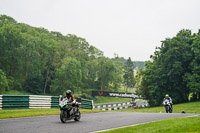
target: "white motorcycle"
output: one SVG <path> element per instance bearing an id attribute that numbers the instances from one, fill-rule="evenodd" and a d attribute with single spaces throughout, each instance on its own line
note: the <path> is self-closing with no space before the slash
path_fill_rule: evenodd
<path id="1" fill-rule="evenodd" d="M 173 110 L 169 101 L 170 100 L 165 99 L 163 102 L 164 108 L 165 106 L 166 113 L 169 113 L 167 112 L 172 113 L 172 109 Z"/>

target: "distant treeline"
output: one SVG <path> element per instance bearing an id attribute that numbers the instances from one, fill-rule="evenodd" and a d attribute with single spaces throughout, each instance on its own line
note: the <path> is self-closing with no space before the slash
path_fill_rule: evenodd
<path id="1" fill-rule="evenodd" d="M 36 94 L 46 94 L 46 93 L 55 95 L 62 94 L 68 89 L 72 89 L 73 92 L 77 93 L 82 91 L 85 89 L 96 89 L 110 91 L 116 91 L 123 85 L 126 87 L 134 87 L 133 71 L 134 67 L 130 58 L 123 62 L 117 57 L 112 60 L 104 56 L 102 51 L 89 44 L 85 39 L 72 34 L 64 35 L 58 32 L 50 31 L 43 28 L 38 28 L 27 25 L 28 24 L 19 23 L 11 17 L 4 15 L 0 15 L 0 93 L 11 90 L 21 90 Z"/>
<path id="2" fill-rule="evenodd" d="M 133 61 L 133 65 L 135 69 L 141 69 L 139 68 L 144 69 L 145 67 L 145 61 Z M 123 57 L 118 57 L 119 59 L 120 60 L 124 63 L 128 60 Z M 116 58 L 111 59 L 114 60 Z"/>
<path id="3" fill-rule="evenodd" d="M 145 67 L 145 62 L 143 61 L 133 61 L 133 64 L 135 68 L 140 69 L 140 68 L 144 69 Z"/>

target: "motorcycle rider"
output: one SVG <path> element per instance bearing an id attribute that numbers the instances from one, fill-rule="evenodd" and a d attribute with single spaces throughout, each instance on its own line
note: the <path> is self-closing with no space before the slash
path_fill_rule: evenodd
<path id="1" fill-rule="evenodd" d="M 75 104 L 76 100 L 71 94 L 71 90 L 67 90 L 66 92 L 66 96 L 63 97 L 66 98 L 70 101 L 69 102 L 73 103 L 72 104 L 72 112 L 74 115 L 75 109 Z"/>
<path id="2" fill-rule="evenodd" d="M 173 104 L 172 101 L 171 96 L 170 98 L 168 94 L 166 94 L 164 100 L 162 101 L 169 100 L 171 109 L 173 109 L 172 104 Z"/>
<path id="3" fill-rule="evenodd" d="M 76 99 L 71 95 L 71 90 L 67 90 L 66 93 L 67 94 L 63 97 L 66 98 L 70 101 L 72 102 Z"/>

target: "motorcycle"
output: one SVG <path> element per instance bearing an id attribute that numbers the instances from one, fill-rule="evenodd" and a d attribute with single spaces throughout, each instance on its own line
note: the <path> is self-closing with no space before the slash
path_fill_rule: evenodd
<path id="1" fill-rule="evenodd" d="M 76 102 L 70 103 L 68 99 L 65 98 L 61 101 L 60 102 L 59 107 L 61 111 L 60 115 L 60 119 L 62 123 L 64 123 L 68 120 L 74 119 L 75 121 L 79 121 L 81 117 L 81 114 L 79 110 L 79 103 Z"/>
<path id="2" fill-rule="evenodd" d="M 170 103 L 169 100 L 165 99 L 163 102 L 164 108 L 165 106 L 166 113 L 169 113 L 167 112 L 172 113 L 172 108 Z"/>

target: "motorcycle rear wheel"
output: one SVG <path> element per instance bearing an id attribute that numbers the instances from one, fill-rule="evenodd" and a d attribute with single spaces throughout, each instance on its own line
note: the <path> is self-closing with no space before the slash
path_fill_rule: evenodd
<path id="1" fill-rule="evenodd" d="M 66 123 L 67 119 L 67 115 L 66 117 L 67 113 L 63 110 L 61 110 L 60 117 L 60 119 L 62 123 Z"/>

